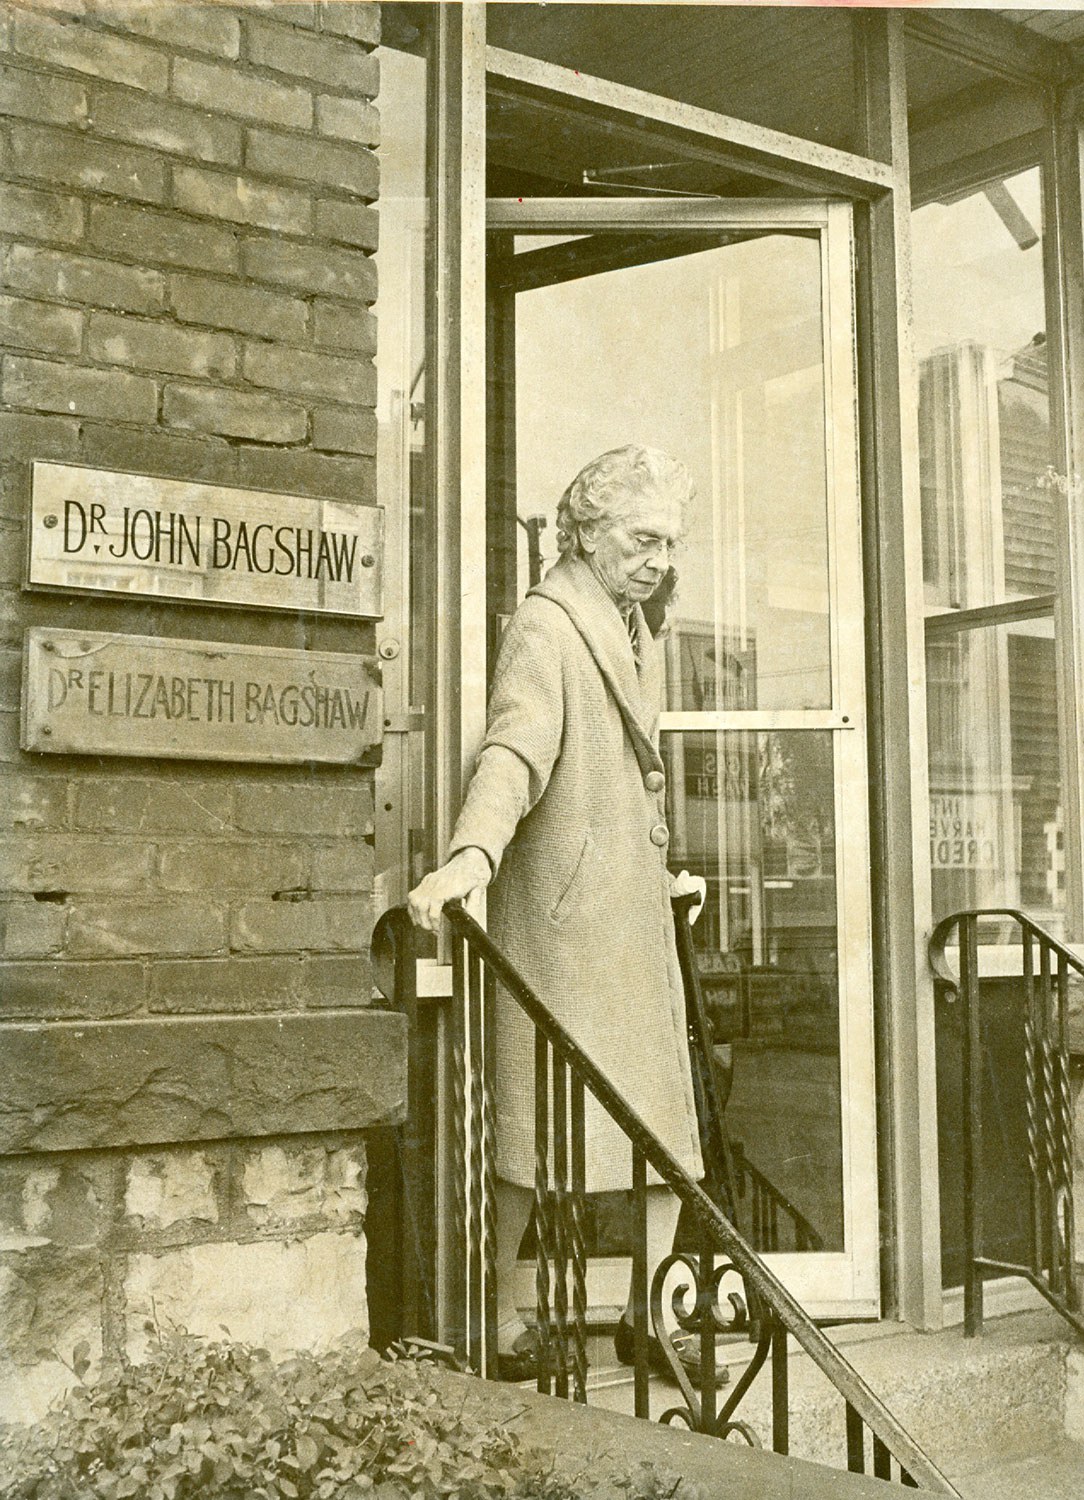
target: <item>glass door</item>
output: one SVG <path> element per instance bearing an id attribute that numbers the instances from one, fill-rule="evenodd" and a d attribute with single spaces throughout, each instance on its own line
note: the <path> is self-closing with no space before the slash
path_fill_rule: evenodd
<path id="1" fill-rule="evenodd" d="M 709 896 L 695 932 L 738 1173 L 740 1226 L 815 1316 L 875 1316 L 879 1308 L 860 520 L 855 423 L 854 322 L 851 219 L 848 205 L 822 202 L 500 200 L 489 204 L 487 580 L 490 661 L 505 618 L 557 554 L 553 520 L 558 497 L 581 465 L 601 452 L 630 442 L 662 447 L 689 465 L 698 491 L 665 630 L 666 696 L 660 743 L 668 769 L 671 866 L 705 876 Z M 621 1302 L 622 1204 L 593 1202 L 592 1301 Z"/>

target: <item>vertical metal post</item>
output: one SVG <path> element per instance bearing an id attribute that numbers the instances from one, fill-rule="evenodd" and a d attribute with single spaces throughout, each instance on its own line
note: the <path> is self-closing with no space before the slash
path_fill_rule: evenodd
<path id="1" fill-rule="evenodd" d="M 1024 1000 L 1024 1027 L 1025 1039 L 1024 1056 L 1030 1222 L 1030 1257 L 1033 1268 L 1039 1268 L 1042 1231 L 1042 1214 L 1040 1180 L 1041 1100 L 1041 1068 L 1039 1059 L 1038 1000 L 1035 975 L 1033 934 L 1025 927 L 1022 936 L 1022 965 Z"/>
<path id="2" fill-rule="evenodd" d="M 975 1264 L 982 1245 L 982 1092 L 983 1080 L 977 940 L 977 917 L 967 913 L 960 922 L 960 990 L 964 1025 L 963 1048 L 963 1172 L 965 1257 L 964 1322 L 965 1335 L 973 1337 L 981 1333 L 983 1318 L 983 1290 L 981 1269 Z"/>
<path id="3" fill-rule="evenodd" d="M 1075 1271 L 1074 1151 L 1074 1128 L 1068 1058 L 1069 975 L 1066 955 L 1058 954 L 1057 1011 L 1054 1042 L 1056 1051 L 1059 1117 L 1058 1146 L 1059 1176 L 1059 1226 L 1061 1238 L 1061 1257 L 1058 1290 L 1074 1311 L 1078 1305 Z"/>
<path id="4" fill-rule="evenodd" d="M 917 401 L 912 322 L 910 188 L 904 14 L 895 8 L 857 13 L 862 151 L 892 165 L 892 188 L 856 211 L 858 354 L 866 602 L 873 927 L 879 1166 L 884 1233 L 881 1272 L 884 1308 L 922 1329 L 942 1326 L 934 997 L 924 946 L 932 922 L 928 830 L 929 791 L 926 758 L 913 749 L 926 743 L 925 683 Z"/>
<path id="5" fill-rule="evenodd" d="M 582 1079 L 574 1073 L 570 1080 L 570 1132 L 572 1189 L 571 1194 L 571 1250 L 573 1285 L 573 1398 L 579 1402 L 586 1402 L 586 1376 L 587 1364 L 586 1341 L 587 1310 L 585 1216 L 586 1178 L 585 1147 L 585 1093 Z"/>
<path id="6" fill-rule="evenodd" d="M 447 1241 L 448 1249 L 447 1283 L 450 1291 L 446 1328 L 442 1334 L 463 1359 L 469 1355 L 468 1272 L 466 1248 L 468 1235 L 467 1138 L 466 1014 L 467 990 L 465 971 L 466 944 L 458 937 L 452 940 L 452 961 L 453 991 L 451 1019 L 452 1089 L 451 1105 L 452 1117 L 450 1134 L 452 1145 L 453 1227 Z"/>
<path id="7" fill-rule="evenodd" d="M 564 1058 L 554 1052 L 552 1056 L 554 1217 L 554 1269 L 553 1292 L 556 1345 L 556 1374 L 555 1395 L 567 1399 L 569 1358 L 568 1335 L 568 1274 L 569 1256 L 568 1229 L 568 1148 L 567 1093 L 568 1065 Z"/>
<path id="8" fill-rule="evenodd" d="M 467 945 L 467 1033 L 469 1049 L 467 1125 L 467 1182 L 468 1202 L 466 1243 L 467 1321 L 469 1364 L 471 1369 L 480 1374 L 484 1373 L 483 1220 L 484 1183 L 483 1178 L 483 1098 L 482 966 L 480 957 Z"/>
<path id="9" fill-rule="evenodd" d="M 488 1376 L 497 1371 L 498 1288 L 497 1284 L 496 1157 L 493 1093 L 495 1077 L 495 981 L 488 967 L 485 972 L 482 1015 L 483 1033 L 482 1101 L 483 1165 L 483 1275 L 484 1279 L 483 1334 L 484 1373 Z"/>
<path id="10" fill-rule="evenodd" d="M 783 1455 L 789 1452 L 789 1375 L 787 1330 L 773 1315 L 771 1342 L 772 1414 L 772 1450 Z"/>
<path id="11" fill-rule="evenodd" d="M 649 1412 L 648 1375 L 648 1292 L 646 1159 L 635 1145 L 632 1152 L 632 1269 L 634 1356 L 634 1415 L 647 1419 Z"/>
<path id="12" fill-rule="evenodd" d="M 536 1030 L 535 1037 L 535 1226 L 536 1248 L 536 1322 L 539 1348 L 537 1387 L 540 1393 L 550 1394 L 552 1355 L 549 1259 L 552 1253 L 551 1197 L 549 1187 L 549 1046 L 544 1036 Z"/>

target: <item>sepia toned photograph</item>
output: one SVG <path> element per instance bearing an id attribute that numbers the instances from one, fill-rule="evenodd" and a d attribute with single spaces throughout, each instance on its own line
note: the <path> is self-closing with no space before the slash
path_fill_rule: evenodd
<path id="1" fill-rule="evenodd" d="M 968 1500 L 1080 1500 L 1084 1453 L 1084 6 L 601 0 L 0 0 L 0 1500 L 877 1500 L 895 1488 Z"/>

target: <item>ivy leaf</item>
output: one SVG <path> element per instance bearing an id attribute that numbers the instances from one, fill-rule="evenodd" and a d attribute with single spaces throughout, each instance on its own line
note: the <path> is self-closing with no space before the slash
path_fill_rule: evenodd
<path id="1" fill-rule="evenodd" d="M 302 1435 L 297 1440 L 295 1449 L 299 1467 L 302 1472 L 306 1472 L 313 1468 L 319 1459 L 319 1448 L 315 1441 L 307 1435 Z"/>

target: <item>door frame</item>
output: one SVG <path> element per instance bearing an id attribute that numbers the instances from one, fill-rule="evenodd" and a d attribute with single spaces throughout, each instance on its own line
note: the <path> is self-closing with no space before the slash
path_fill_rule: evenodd
<path id="1" fill-rule="evenodd" d="M 681 231 L 802 231 L 817 234 L 820 248 L 828 555 L 831 703 L 826 709 L 662 712 L 659 732 L 784 730 L 832 732 L 834 744 L 835 855 L 840 1033 L 840 1111 L 845 1250 L 769 1256 L 768 1261 L 815 1317 L 876 1317 L 879 1313 L 879 1239 L 871 941 L 871 909 L 865 718 L 864 614 L 857 425 L 853 212 L 849 202 L 829 199 L 605 199 L 488 199 L 486 233 L 524 234 L 601 233 L 653 229 Z"/>

